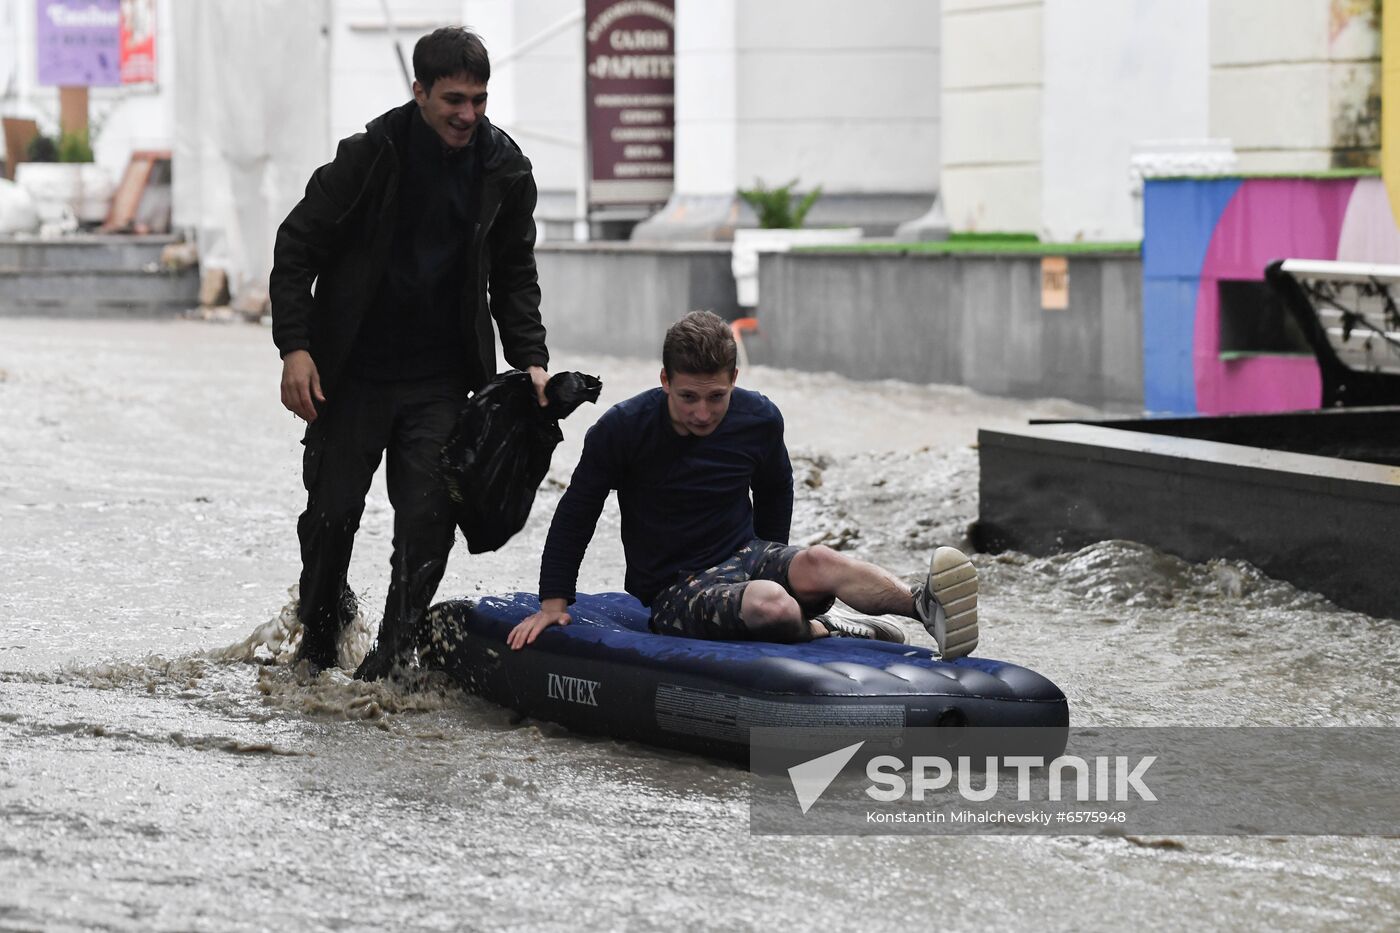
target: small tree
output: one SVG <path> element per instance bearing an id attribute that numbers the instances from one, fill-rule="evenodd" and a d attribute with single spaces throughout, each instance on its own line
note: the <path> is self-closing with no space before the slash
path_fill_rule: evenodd
<path id="1" fill-rule="evenodd" d="M 782 228 L 800 228 L 803 224 L 807 213 L 822 194 L 820 185 L 798 200 L 793 191 L 799 180 L 795 179 L 785 185 L 770 189 L 765 186 L 761 179 L 757 179 L 752 189 L 739 189 L 738 194 L 757 214 L 760 226 L 767 229 Z"/>

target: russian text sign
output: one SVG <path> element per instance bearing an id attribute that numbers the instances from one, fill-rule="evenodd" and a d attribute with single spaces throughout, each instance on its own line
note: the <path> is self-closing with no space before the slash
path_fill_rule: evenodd
<path id="1" fill-rule="evenodd" d="M 674 185 L 674 0 L 585 0 L 586 126 L 590 167 L 589 202 L 594 205 L 657 204 L 667 200 Z"/>

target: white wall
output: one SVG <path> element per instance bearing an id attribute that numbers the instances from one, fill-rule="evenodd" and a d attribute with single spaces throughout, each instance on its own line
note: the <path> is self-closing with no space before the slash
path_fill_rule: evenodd
<path id="1" fill-rule="evenodd" d="M 1213 0 L 1210 6 L 1210 133 L 1233 138 L 1244 172 L 1320 171 L 1334 167 L 1339 151 L 1357 142 L 1378 146 L 1379 116 L 1379 35 L 1369 3 L 1352 0 Z"/>
<path id="2" fill-rule="evenodd" d="M 1055 240 L 1136 238 L 1139 234 L 1128 171 L 1128 155 L 1145 144 L 1168 142 L 1168 149 L 1188 151 L 1187 141 L 1214 138 L 1233 142 L 1240 172 L 1318 171 L 1345 165 L 1376 164 L 1379 124 L 1379 41 L 1374 4 L 1363 0 L 944 0 L 944 201 L 948 218 L 957 230 L 1027 230 Z"/>
<path id="3" fill-rule="evenodd" d="M 174 223 L 197 229 L 202 261 L 227 269 L 235 292 L 246 286 L 266 288 L 276 227 L 301 196 L 311 172 L 330 155 L 329 39 L 331 20 L 329 0 L 301 0 L 293 6 L 276 0 L 200 0 L 199 4 L 179 2 L 173 7 L 176 53 L 175 104 Z"/>
<path id="4" fill-rule="evenodd" d="M 884 0 L 875 4 L 843 0 L 677 0 L 677 190 L 684 194 L 729 195 L 761 178 L 770 185 L 801 178 L 801 189 L 821 184 L 828 193 L 928 192 L 937 188 L 939 131 L 938 64 L 940 27 L 937 3 L 920 0 Z"/>
<path id="5" fill-rule="evenodd" d="M 511 98 L 507 112 L 493 116 L 515 138 L 533 162 L 537 186 L 542 190 L 573 191 L 579 182 L 582 151 L 584 94 L 582 0 L 519 0 L 507 4 L 512 12 L 510 38 L 490 41 L 493 54 L 493 98 L 497 82 L 506 82 Z M 572 23 L 513 59 L 508 57 L 514 48 L 533 40 L 567 20 Z"/>
<path id="6" fill-rule="evenodd" d="M 943 127 L 942 190 L 945 213 L 954 230 L 1038 232 L 1042 225 L 1042 0 L 942 0 L 943 53 L 942 84 Z"/>
<path id="7" fill-rule="evenodd" d="M 845 193 L 932 192 L 938 185 L 940 20 L 937 3 L 926 0 L 760 0 L 749 0 L 738 7 L 738 181 L 746 186 L 759 176 L 777 184 L 799 176 L 807 188 L 819 183 L 828 191 Z"/>
<path id="8" fill-rule="evenodd" d="M 536 180 L 540 188 L 572 191 L 577 184 L 582 120 L 582 0 L 394 0 L 390 11 L 411 76 L 413 46 L 420 37 L 443 25 L 464 25 L 482 36 L 492 60 L 488 116 L 514 137 L 534 163 Z M 409 99 L 379 0 L 335 0 L 331 48 L 332 138 L 336 140 L 363 130 L 365 122 Z M 512 50 L 573 15 L 580 21 L 512 59 Z"/>
<path id="9" fill-rule="evenodd" d="M 738 0 L 676 0 L 676 100 L 675 181 L 677 190 L 688 194 L 732 196 L 739 184 L 737 156 L 739 121 L 738 58 Z"/>
<path id="10" fill-rule="evenodd" d="M 3 108 L 3 115 L 22 116 L 17 111 L 19 102 L 17 95 L 19 89 L 20 65 L 21 8 L 16 0 L 3 0 L 0 4 L 0 104 Z"/>
<path id="11" fill-rule="evenodd" d="M 1209 133 L 1208 0 L 1045 0 L 1042 21 L 1044 56 L 1042 106 L 1041 237 L 1050 241 L 1137 240 L 1142 232 L 1128 172 L 1133 145 L 1151 141 L 1204 139 Z"/>
<path id="12" fill-rule="evenodd" d="M 333 156 L 336 141 L 364 130 L 365 124 L 382 113 L 406 102 L 413 96 L 403 77 L 379 0 L 333 0 L 331 7 L 330 62 L 330 148 L 322 154 L 322 163 Z M 412 48 L 418 38 L 440 26 L 460 23 L 462 0 L 395 0 L 390 5 L 392 18 L 409 72 L 412 77 Z"/>

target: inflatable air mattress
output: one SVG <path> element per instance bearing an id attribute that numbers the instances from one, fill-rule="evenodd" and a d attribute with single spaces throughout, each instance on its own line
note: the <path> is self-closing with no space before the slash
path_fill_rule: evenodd
<path id="1" fill-rule="evenodd" d="M 647 628 L 648 610 L 628 594 L 581 595 L 571 608 L 572 624 L 545 630 L 529 648 L 514 652 L 505 642 L 508 631 L 539 608 L 536 596 L 527 594 L 440 603 L 430 611 L 438 637 L 423 651 L 424 664 L 449 673 L 469 691 L 531 717 L 556 722 L 578 731 L 747 762 L 750 727 L 832 727 L 879 728 L 927 726 L 1067 727 L 1069 706 L 1061 690 L 1043 676 L 1013 664 L 973 656 L 946 663 L 923 647 L 845 638 L 826 638 L 803 644 L 707 641 L 652 634 Z"/>

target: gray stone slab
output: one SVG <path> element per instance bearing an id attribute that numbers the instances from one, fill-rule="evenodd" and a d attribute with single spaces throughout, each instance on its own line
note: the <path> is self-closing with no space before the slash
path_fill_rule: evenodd
<path id="1" fill-rule="evenodd" d="M 536 250 L 543 301 L 542 311 L 551 344 L 581 351 L 659 359 L 665 330 L 688 311 L 707 308 L 730 320 L 739 314 L 729 248 L 698 245 L 678 246 L 661 245 L 644 247 L 623 243 L 545 245 Z"/>
<path id="2" fill-rule="evenodd" d="M 12 271 L 91 270 L 140 270 L 158 261 L 165 246 L 176 241 L 171 236 L 105 236 L 87 235 L 42 240 L 28 238 L 0 237 L 0 269 Z"/>
<path id="3" fill-rule="evenodd" d="M 1101 540 L 1130 539 L 1194 561 L 1222 558 L 1246 560 L 1272 576 L 1327 596 L 1339 605 L 1383 617 L 1400 618 L 1400 603 L 1393 583 L 1398 550 L 1394 538 L 1400 526 L 1400 467 L 1084 424 L 1047 424 L 1011 431 L 980 431 L 980 514 L 973 538 L 979 548 L 990 551 L 1013 549 L 1039 555 L 1076 549 Z"/>
<path id="4" fill-rule="evenodd" d="M 1070 257 L 1070 308 L 1046 311 L 1041 303 L 1039 255 L 1003 255 L 814 251 L 760 256 L 760 291 L 764 301 L 757 315 L 769 341 L 773 365 L 812 371 L 830 371 L 858 379 L 892 379 L 965 385 L 984 393 L 1022 397 L 1062 397 L 1102 407 L 1140 409 L 1142 402 L 1141 262 L 1135 255 L 1097 254 Z"/>
<path id="5" fill-rule="evenodd" d="M 17 272 L 0 270 L 0 316 L 124 317 L 180 314 L 198 305 L 199 277 L 197 269 L 189 268 L 176 272 L 115 271 L 55 270 Z"/>

